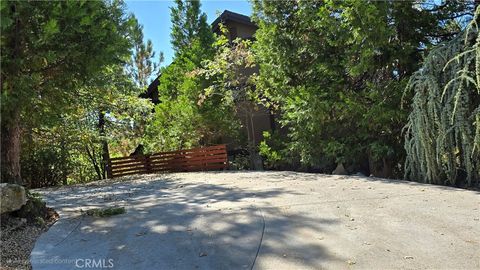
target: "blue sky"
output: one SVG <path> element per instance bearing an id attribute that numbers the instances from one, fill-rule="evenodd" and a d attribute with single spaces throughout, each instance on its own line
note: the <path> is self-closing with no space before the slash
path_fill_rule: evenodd
<path id="1" fill-rule="evenodd" d="M 136 0 L 134 1 L 126 1 L 128 11 L 134 13 L 140 24 L 144 25 L 144 40 L 151 39 L 156 53 L 156 57 L 158 57 L 160 51 L 164 52 L 165 60 L 162 65 L 168 65 L 172 60 L 174 53 L 171 47 L 170 38 L 171 25 L 170 18 L 170 7 L 174 5 L 173 1 L 159 1 L 161 0 L 141 1 Z M 247 0 L 205 0 L 200 2 L 202 3 L 201 10 L 207 14 L 209 23 L 213 22 L 219 13 L 226 9 L 235 12 L 246 15 L 251 15 L 252 12 L 251 5 Z"/>

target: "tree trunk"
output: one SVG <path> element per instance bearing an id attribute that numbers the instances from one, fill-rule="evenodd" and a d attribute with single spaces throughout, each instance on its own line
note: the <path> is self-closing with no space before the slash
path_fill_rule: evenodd
<path id="1" fill-rule="evenodd" d="M 20 158 L 21 144 L 20 146 L 21 140 L 20 113 L 17 108 L 7 120 L 5 116 L 3 116 L 2 126 L 1 131 L 2 131 L 1 138 L 1 156 L 2 174 L 2 178 L 1 182 L 13 183 L 21 185 L 24 184 L 21 177 Z"/>
<path id="2" fill-rule="evenodd" d="M 272 107 L 274 106 L 270 106 L 270 108 L 268 108 L 269 115 L 270 127 L 272 135 L 274 134 L 272 133 L 274 133 L 276 129 L 275 112 Z"/>
<path id="3" fill-rule="evenodd" d="M 95 155 L 95 145 L 92 146 L 92 150 L 91 153 L 88 145 L 85 146 L 86 152 L 91 161 L 94 167 L 96 174 L 97 172 L 98 180 L 104 179 L 102 177 L 102 173 L 100 167 L 97 162 Z"/>
<path id="4" fill-rule="evenodd" d="M 108 143 L 105 137 L 105 113 L 101 110 L 99 110 L 99 119 L 98 126 L 101 139 L 102 147 L 102 162 L 101 160 L 102 167 L 102 173 L 103 179 L 106 179 L 110 168 L 109 167 L 108 159 L 109 161 L 109 154 Z"/>
<path id="5" fill-rule="evenodd" d="M 6 105 L 2 103 L 1 114 L 1 177 L 0 181 L 3 182 L 13 183 L 23 185 L 23 181 L 21 177 L 20 157 L 21 145 L 21 130 L 20 121 L 21 107 L 13 100 L 9 100 L 11 104 Z M 13 52 L 12 56 L 13 64 L 10 68 L 11 73 L 15 73 L 19 70 L 17 58 L 21 58 L 21 28 L 20 19 L 15 17 L 15 34 L 8 44 L 11 50 L 13 47 Z M 15 76 L 8 76 L 10 80 L 7 88 L 3 83 L 7 80 L 5 74 L 9 74 L 9 72 L 2 72 L 1 84 L 2 98 L 7 99 L 11 98 L 12 94 L 15 93 L 13 88 L 15 83 L 10 79 Z M 10 12 L 15 15 L 17 11 L 15 3 L 10 6 Z M 5 96 L 3 93 L 7 92 Z"/>
<path id="6" fill-rule="evenodd" d="M 103 174 L 103 178 L 106 179 L 108 175 L 109 167 L 109 162 L 108 164 L 109 157 L 109 153 L 108 144 L 106 140 L 103 140 L 102 143 L 102 156 Z"/>

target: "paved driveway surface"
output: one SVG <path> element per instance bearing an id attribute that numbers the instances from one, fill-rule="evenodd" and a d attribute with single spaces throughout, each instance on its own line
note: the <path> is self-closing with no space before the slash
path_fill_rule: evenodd
<path id="1" fill-rule="evenodd" d="M 126 269 L 480 269 L 480 192 L 400 181 L 391 181 L 366 177 L 336 176 L 288 172 L 211 172 L 137 176 L 113 181 L 73 187 L 39 190 L 49 204 L 58 210 L 62 218 L 39 238 L 31 255 L 33 269 L 89 269 L 95 268 Z M 127 213 L 105 218 L 84 216 L 80 210 L 107 206 L 125 206 Z"/>

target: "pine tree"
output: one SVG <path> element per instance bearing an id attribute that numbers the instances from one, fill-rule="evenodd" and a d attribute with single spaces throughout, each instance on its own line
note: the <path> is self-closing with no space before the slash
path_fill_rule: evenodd
<path id="1" fill-rule="evenodd" d="M 131 60 L 130 67 L 130 71 L 139 88 L 145 90 L 148 86 L 152 77 L 157 73 L 159 65 L 163 62 L 163 52 L 160 52 L 160 56 L 157 63 L 154 60 L 155 56 L 155 52 L 153 49 L 153 42 L 149 39 L 146 43 L 142 40 L 144 39 L 143 32 L 143 28 L 140 24 L 136 30 L 134 49 L 134 53 Z"/>
<path id="2" fill-rule="evenodd" d="M 1 60 L 2 64 L 1 79 L 1 113 L 2 117 L 1 130 L 1 144 L 2 148 L 1 157 L 2 181 L 23 184 L 20 167 L 21 144 L 25 122 L 33 122 L 56 117 L 68 106 L 78 99 L 78 89 L 95 74 L 102 71 L 106 66 L 121 63 L 128 55 L 131 47 L 130 32 L 137 22 L 125 14 L 125 8 L 122 1 L 62 1 L 58 2 L 48 1 L 31 2 L 27 1 L 1 1 Z"/>
<path id="3" fill-rule="evenodd" d="M 172 43 L 175 53 L 173 61 L 169 66 L 162 69 L 158 89 L 160 104 L 156 106 L 153 122 L 147 129 L 146 150 L 152 151 L 180 149 L 198 145 L 202 142 L 211 143 L 208 138 L 214 137 L 218 128 L 218 122 L 211 120 L 218 115 L 209 110 L 205 106 L 201 107 L 197 104 L 199 96 L 205 87 L 207 80 L 193 76 L 194 71 L 201 66 L 202 62 L 212 58 L 214 53 L 213 45 L 214 35 L 207 21 L 206 14 L 200 11 L 200 1 L 186 0 L 175 0 L 175 6 L 171 10 L 172 31 L 171 35 Z"/>
<path id="4" fill-rule="evenodd" d="M 172 25 L 171 40 L 176 56 L 182 53 L 187 48 L 192 45 L 192 42 L 196 39 L 198 39 L 202 45 L 206 45 L 211 46 L 214 39 L 210 27 L 207 22 L 207 17 L 205 13 L 201 13 L 200 8 L 201 5 L 199 0 L 175 0 L 176 6 L 171 8 L 171 17 Z"/>

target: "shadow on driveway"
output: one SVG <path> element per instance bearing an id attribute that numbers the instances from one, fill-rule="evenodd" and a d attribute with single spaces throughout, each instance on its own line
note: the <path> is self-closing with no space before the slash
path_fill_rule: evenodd
<path id="1" fill-rule="evenodd" d="M 301 213 L 288 212 L 270 203 L 271 199 L 299 195 L 295 191 L 273 186 L 269 189 L 259 190 L 252 184 L 250 189 L 245 181 L 262 181 L 239 174 L 235 181 L 243 182 L 243 187 L 222 183 L 222 177 L 229 177 L 229 173 L 217 174 L 200 174 L 199 179 L 175 174 L 132 177 L 124 181 L 109 182 L 40 191 L 50 205 L 60 212 L 61 220 L 39 239 L 31 255 L 32 269 L 74 269 L 89 268 L 138 269 L 253 269 L 258 258 L 266 256 L 280 263 L 286 261 L 303 268 L 316 268 L 324 261 L 346 261 L 337 255 L 329 253 L 316 237 L 321 235 L 324 226 L 330 226 L 338 221 L 334 218 L 320 218 Z M 125 206 L 126 214 L 104 218 L 81 216 L 81 210 L 108 206 Z M 299 239 L 299 233 L 311 239 Z"/>

